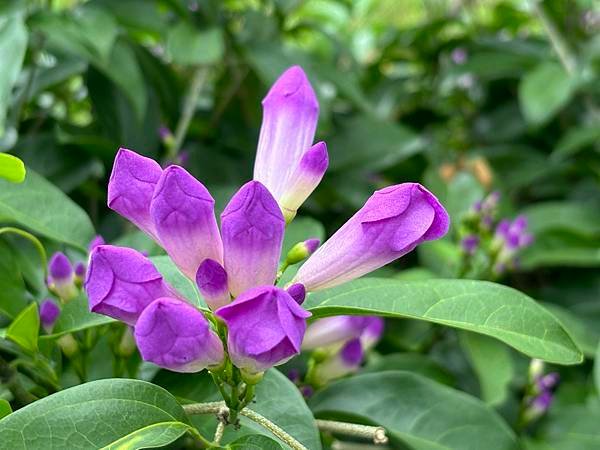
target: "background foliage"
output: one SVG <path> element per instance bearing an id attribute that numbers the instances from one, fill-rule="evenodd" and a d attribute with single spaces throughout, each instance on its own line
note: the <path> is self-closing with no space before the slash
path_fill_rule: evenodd
<path id="1" fill-rule="evenodd" d="M 106 208 L 106 183 L 117 148 L 127 147 L 164 162 L 181 161 L 216 197 L 218 210 L 241 183 L 250 180 L 261 118 L 260 101 L 270 85 L 287 66 L 301 64 L 314 86 L 322 108 L 317 135 L 328 143 L 331 168 L 288 233 L 286 246 L 313 235 L 331 235 L 379 186 L 419 180 L 439 196 L 456 223 L 447 239 L 423 246 L 399 262 L 376 273 L 394 299 L 407 299 L 377 311 L 378 283 L 354 299 L 351 287 L 342 287 L 336 302 L 321 306 L 318 295 L 308 299 L 316 314 L 348 313 L 360 308 L 389 315 L 385 337 L 360 374 L 320 391 L 306 406 L 293 385 L 277 371 L 271 372 L 262 392 L 278 392 L 279 403 L 259 398 L 257 409 L 313 449 L 320 445 L 311 416 L 352 419 L 386 426 L 396 447 L 479 449 L 485 436 L 485 448 L 582 449 L 600 446 L 599 370 L 593 371 L 600 333 L 600 12 L 594 0 L 500 1 L 396 0 L 232 0 L 220 1 L 146 0 L 11 0 L 0 2 L 0 152 L 0 224 L 25 229 L 39 237 L 47 251 L 64 250 L 75 260 L 85 260 L 87 244 L 97 231 L 108 241 L 147 251 L 175 286 L 190 290 L 153 243 Z M 501 215 L 527 214 L 536 241 L 522 256 L 519 270 L 500 281 L 538 300 L 541 313 L 516 312 L 505 336 L 475 317 L 467 327 L 451 307 L 418 321 L 428 300 L 428 278 L 455 278 L 460 254 L 456 224 L 473 203 L 494 189 L 502 192 Z M 67 305 L 52 335 L 38 337 L 37 302 L 47 296 L 39 250 L 21 235 L 0 234 L 0 338 L 0 358 L 6 363 L 41 351 L 56 362 L 54 338 L 87 329 L 86 381 L 114 376 L 113 336 L 121 332 L 109 319 L 88 314 L 84 297 Z M 81 403 L 102 395 L 103 418 L 120 432 L 97 437 L 96 446 L 108 445 L 141 428 L 158 446 L 170 444 L 191 428 L 175 398 L 196 401 L 215 399 L 202 373 L 185 382 L 176 374 L 152 371 L 133 356 L 122 373 L 164 386 L 170 393 L 142 381 L 99 382 L 85 392 L 85 385 L 40 401 L 40 418 L 57 403 L 78 409 L 80 415 L 69 420 L 94 426 Z M 581 365 L 558 367 L 562 380 L 548 416 L 523 430 L 516 423 L 530 359 L 499 342 L 548 361 L 571 364 L 586 356 Z M 49 383 L 35 360 L 32 367 L 14 365 L 0 374 L 0 417 L 10 411 L 14 378 L 37 398 L 78 383 L 75 367 L 68 362 Z M 281 448 L 271 435 L 262 437 L 246 422 L 231 448 Z M 525 295 L 496 286 L 476 297 L 489 305 L 525 302 Z M 56 414 L 51 439 L 77 447 L 69 427 Z M 148 412 L 130 412 L 136 423 L 119 423 L 112 410 L 126 411 L 130 401 L 141 401 Z M 16 432 L 14 447 L 32 445 L 49 431 L 32 425 L 29 445 Z M 3 426 L 19 431 L 21 415 L 7 416 Z M 463 418 L 475 421 L 472 431 L 460 430 Z M 186 108 L 193 114 L 188 128 L 180 120 Z M 194 418 L 194 427 L 214 427 L 214 423 Z M 538 342 L 531 339 L 542 321 L 545 327 Z M 468 280 L 442 286 L 460 291 Z M 159 127 L 172 129 L 173 137 L 160 137 Z M 28 168 L 24 183 L 21 163 L 7 154 L 19 157 Z M 362 400 L 366 390 L 375 403 Z"/>

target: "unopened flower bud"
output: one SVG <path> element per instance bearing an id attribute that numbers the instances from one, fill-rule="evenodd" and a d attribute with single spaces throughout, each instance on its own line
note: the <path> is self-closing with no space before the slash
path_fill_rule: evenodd
<path id="1" fill-rule="evenodd" d="M 305 241 L 295 244 L 286 255 L 286 262 L 289 266 L 300 262 L 307 258 L 317 249 L 320 244 L 320 239 L 312 238 Z"/>
<path id="2" fill-rule="evenodd" d="M 207 258 L 200 265 L 196 274 L 196 282 L 200 293 L 212 311 L 214 311 L 223 306 L 230 303 L 231 299 L 228 288 L 227 275 L 224 268 L 215 260 Z"/>
<path id="3" fill-rule="evenodd" d="M 303 303 L 306 297 L 306 291 L 304 287 L 301 283 L 295 283 L 287 288 L 286 290 L 289 295 L 300 305 Z"/>
<path id="4" fill-rule="evenodd" d="M 355 338 L 344 344 L 340 351 L 330 358 L 317 365 L 312 379 L 320 385 L 323 385 L 333 380 L 357 371 L 361 364 L 364 356 L 363 348 L 359 338 Z"/>
<path id="5" fill-rule="evenodd" d="M 465 254 L 469 255 L 473 255 L 477 249 L 477 248 L 479 244 L 479 237 L 475 235 L 469 235 L 462 239 L 461 244 L 462 249 Z"/>
<path id="6" fill-rule="evenodd" d="M 50 299 L 45 299 L 40 305 L 39 313 L 41 325 L 48 334 L 52 333 L 52 330 L 60 314 L 60 308 L 54 301 Z"/>
<path id="7" fill-rule="evenodd" d="M 67 256 L 61 252 L 57 252 L 52 257 L 49 263 L 48 269 L 49 275 L 49 288 L 57 294 L 62 301 L 66 302 L 77 296 L 78 292 L 75 282 L 75 275 L 71 264 Z"/>

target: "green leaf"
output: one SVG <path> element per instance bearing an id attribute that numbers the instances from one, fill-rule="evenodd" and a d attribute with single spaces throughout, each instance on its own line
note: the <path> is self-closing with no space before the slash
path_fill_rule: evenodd
<path id="1" fill-rule="evenodd" d="M 169 422 L 187 422 L 185 414 L 173 396 L 163 389 L 153 384 L 137 380 L 115 379 L 107 379 L 88 383 L 64 390 L 29 405 L 0 420 L 0 433 L 7 448 L 48 449 L 100 448 L 112 445 L 135 432 L 151 425 Z M 139 432 L 137 436 L 141 435 L 153 442 L 157 442 L 158 437 L 153 433 L 146 434 Z M 140 444 L 132 448 L 144 448 Z"/>
<path id="2" fill-rule="evenodd" d="M 522 111 L 525 118 L 529 123 L 536 125 L 540 125 L 551 119 L 570 99 L 574 90 L 574 83 L 567 73 L 558 63 L 552 62 L 544 62 L 523 77 L 519 86 L 519 98 Z"/>
<path id="3" fill-rule="evenodd" d="M 163 447 L 173 442 L 182 436 L 192 428 L 190 425 L 177 421 L 168 421 L 149 425 L 134 431 L 110 444 L 102 448 L 104 450 L 134 450 L 152 448 Z"/>
<path id="4" fill-rule="evenodd" d="M 309 295 L 304 305 L 316 318 L 343 314 L 372 315 L 418 319 L 488 335 L 500 340 L 531 357 L 559 364 L 575 364 L 582 361 L 582 354 L 557 319 L 527 295 L 509 287 L 485 281 L 467 280 L 436 280 L 403 282 L 388 279 L 364 278 L 344 285 Z"/>
<path id="5" fill-rule="evenodd" d="M 517 448 L 516 439 L 512 431 L 492 409 L 477 399 L 420 376 L 408 372 L 391 371 L 379 373 L 358 375 L 335 383 L 316 394 L 309 402 L 312 410 L 319 417 L 362 422 L 369 424 L 383 426 L 394 440 L 401 440 L 415 450 L 440 450 L 444 449 L 469 450 L 505 450 Z"/>
<path id="6" fill-rule="evenodd" d="M 456 381 L 450 372 L 432 359 L 425 355 L 418 353 L 392 353 L 370 361 L 361 371 L 361 373 L 371 373 L 387 371 L 406 371 L 426 377 L 445 385 L 453 386 Z"/>
<path id="7" fill-rule="evenodd" d="M 12 413 L 12 409 L 10 404 L 7 400 L 0 398 L 0 419 Z"/>
<path id="8" fill-rule="evenodd" d="M 12 90 L 18 78 L 23 62 L 27 46 L 28 36 L 27 30 L 21 13 L 15 14 L 7 14 L 0 16 L 0 61 L 2 61 L 2 70 L 0 70 L 0 138 L 4 133 L 4 125 L 6 113 Z"/>
<path id="9" fill-rule="evenodd" d="M 10 247 L 6 241 L 0 239 L 0 314 L 5 315 L 11 319 L 15 318 L 27 305 L 28 301 L 28 295 L 21 268 L 18 263 L 18 257 L 14 250 Z"/>
<path id="10" fill-rule="evenodd" d="M 251 435 L 246 435 L 228 444 L 228 448 L 232 450 L 282 450 L 285 448 L 276 441 L 266 436 L 262 435 Z"/>
<path id="11" fill-rule="evenodd" d="M 42 339 L 53 339 L 66 334 L 109 323 L 116 321 L 109 317 L 99 314 L 93 313 L 89 311 L 87 296 L 83 292 L 80 295 L 63 306 L 59 317 L 53 329 L 53 333 L 47 336 L 43 336 Z"/>
<path id="12" fill-rule="evenodd" d="M 38 339 L 40 323 L 37 303 L 33 303 L 26 308 L 15 318 L 6 331 L 6 338 L 10 339 L 26 350 L 32 352 L 36 352 L 38 348 Z"/>
<path id="13" fill-rule="evenodd" d="M 94 229 L 88 216 L 83 210 L 61 191 L 35 172 L 29 169 L 28 175 L 22 184 L 13 184 L 0 179 L 0 220 L 19 224 L 43 236 L 78 247 L 86 251 L 88 243 L 94 235 Z"/>
<path id="14" fill-rule="evenodd" d="M 25 167 L 22 161 L 18 158 L 12 155 L 4 153 L 0 153 L 0 178 L 3 178 L 14 183 L 20 183 L 24 181 L 26 173 Z"/>
<path id="15" fill-rule="evenodd" d="M 275 369 L 271 369 L 265 373 L 263 381 L 256 386 L 255 402 L 251 403 L 249 407 L 279 426 L 311 450 L 321 450 L 319 434 L 312 415 L 298 389 L 288 378 Z M 179 374 L 162 370 L 153 381 L 162 386 L 174 395 L 188 402 L 197 402 L 218 401 L 222 399 L 210 377 L 206 372 L 195 374 Z M 242 428 L 234 431 L 231 426 L 226 428 L 223 443 L 237 440 L 243 435 L 260 433 L 278 441 L 272 434 L 254 422 L 244 417 L 240 417 Z M 204 435 L 209 435 L 213 433 L 216 425 L 214 417 L 204 416 L 195 416 L 191 419 Z"/>
<path id="16" fill-rule="evenodd" d="M 169 30 L 167 38 L 167 52 L 175 64 L 188 65 L 213 64 L 219 62 L 223 56 L 225 50 L 223 37 L 221 29 L 217 28 L 213 28 L 205 30 L 199 30 L 187 22 L 181 22 Z"/>
<path id="17" fill-rule="evenodd" d="M 177 267 L 168 256 L 164 255 L 151 257 L 149 258 L 163 276 L 165 280 L 188 300 L 193 304 L 201 308 L 208 308 L 204 299 L 200 296 L 195 283 L 182 274 Z"/>
<path id="18" fill-rule="evenodd" d="M 600 405 L 597 398 L 592 398 L 584 405 L 571 405 L 552 409 L 549 417 L 544 422 L 544 427 L 543 434 L 546 442 L 550 443 L 549 447 L 553 450 L 589 450 L 600 448 L 600 430 L 598 426 L 600 419 Z"/>
<path id="19" fill-rule="evenodd" d="M 590 147 L 596 144 L 600 141 L 600 123 L 595 123 L 593 124 L 569 129 L 561 138 L 556 145 L 552 153 L 552 158 L 559 161 L 576 154 L 587 147 Z"/>
<path id="20" fill-rule="evenodd" d="M 535 235 L 539 235 L 552 230 L 560 230 L 575 234 L 582 237 L 592 238 L 600 235 L 600 211 L 595 203 L 586 203 L 562 201 L 544 202 L 533 204 L 521 212 L 528 217 L 528 230 Z"/>
<path id="21" fill-rule="evenodd" d="M 460 334 L 460 342 L 478 378 L 481 392 L 481 396 L 484 402 L 490 405 L 500 405 L 505 401 L 509 393 L 510 384 L 515 375 L 515 370 L 509 349 L 505 345 L 498 341 L 485 336 L 473 333 L 464 332 Z"/>
<path id="22" fill-rule="evenodd" d="M 600 342 L 600 333 L 597 328 L 597 325 L 586 317 L 582 317 L 561 306 L 550 303 L 543 303 L 543 306 L 553 314 L 558 319 L 569 334 L 575 343 L 582 351 L 587 358 L 594 358 L 598 342 Z"/>

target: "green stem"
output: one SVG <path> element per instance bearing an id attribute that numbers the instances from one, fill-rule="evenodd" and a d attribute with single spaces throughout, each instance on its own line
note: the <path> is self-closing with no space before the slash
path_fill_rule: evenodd
<path id="1" fill-rule="evenodd" d="M 13 233 L 18 235 L 24 238 L 29 240 L 36 248 L 40 256 L 42 262 L 44 274 L 45 279 L 47 275 L 47 254 L 43 245 L 37 237 L 30 233 L 21 229 L 13 227 L 2 227 L 0 230 L 0 235 L 7 233 Z"/>
<path id="2" fill-rule="evenodd" d="M 180 150 L 192 119 L 197 105 L 199 96 L 207 78 L 208 72 L 208 68 L 199 65 L 194 72 L 190 87 L 184 103 L 182 114 L 177 125 L 174 137 L 174 142 L 167 150 L 167 159 L 173 161 L 177 156 Z"/>
<path id="3" fill-rule="evenodd" d="M 362 425 L 350 423 L 326 420 L 316 420 L 317 427 L 322 431 L 333 433 L 344 434 L 344 435 L 363 438 L 371 440 L 374 444 L 384 444 L 388 443 L 388 438 L 383 427 Z"/>
<path id="4" fill-rule="evenodd" d="M 213 444 L 219 446 L 224 433 L 225 425 L 224 421 L 220 420 L 219 419 L 213 440 Z"/>
<path id="5" fill-rule="evenodd" d="M 18 377 L 18 372 L 0 355 L 0 384 L 4 385 L 12 394 L 14 398 L 14 402 L 19 406 L 24 406 L 37 400 L 37 398 L 22 386 Z"/>

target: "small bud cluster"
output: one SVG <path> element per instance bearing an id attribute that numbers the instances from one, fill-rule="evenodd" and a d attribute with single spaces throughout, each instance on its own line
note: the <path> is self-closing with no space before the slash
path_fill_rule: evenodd
<path id="1" fill-rule="evenodd" d="M 558 385 L 560 380 L 560 375 L 556 372 L 544 373 L 544 363 L 538 360 L 532 360 L 529 372 L 528 383 L 526 387 L 521 410 L 520 418 L 520 422 L 523 427 L 528 425 L 536 421 L 546 414 L 553 402 L 554 398 L 554 392 Z"/>
<path id="2" fill-rule="evenodd" d="M 527 218 L 522 215 L 517 217 L 512 221 L 505 219 L 497 222 L 497 212 L 501 194 L 495 190 L 484 199 L 475 203 L 463 218 L 459 228 L 460 245 L 462 257 L 460 276 L 469 276 L 495 279 L 510 270 L 514 270 L 518 265 L 518 256 L 519 252 L 533 243 L 533 235 L 527 231 Z"/>

